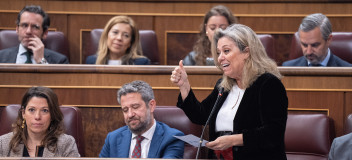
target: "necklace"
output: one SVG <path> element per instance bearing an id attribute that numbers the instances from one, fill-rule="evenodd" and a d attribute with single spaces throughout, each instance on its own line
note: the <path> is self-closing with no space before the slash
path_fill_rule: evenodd
<path id="1" fill-rule="evenodd" d="M 235 105 L 232 107 L 233 110 L 234 108 L 237 104 L 240 96 L 240 92 L 239 90 L 238 95 Z"/>

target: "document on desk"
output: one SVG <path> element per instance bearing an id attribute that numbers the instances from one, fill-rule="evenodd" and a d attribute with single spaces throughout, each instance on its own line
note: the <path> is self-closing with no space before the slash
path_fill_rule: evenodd
<path id="1" fill-rule="evenodd" d="M 190 135 L 180 136 L 174 136 L 174 137 L 179 139 L 195 147 L 199 147 L 200 142 L 200 138 L 192 134 L 188 134 Z M 207 140 L 203 140 L 201 147 L 202 146 L 206 146 L 204 145 L 208 142 Z"/>

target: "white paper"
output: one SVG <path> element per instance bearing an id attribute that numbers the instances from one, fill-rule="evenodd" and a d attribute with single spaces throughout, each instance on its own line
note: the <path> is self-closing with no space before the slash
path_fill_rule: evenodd
<path id="1" fill-rule="evenodd" d="M 200 138 L 196 136 L 192 135 L 194 134 L 188 134 L 190 135 L 180 136 L 174 136 L 174 137 L 179 139 L 195 147 L 199 147 L 200 142 Z M 208 142 L 207 140 L 203 140 L 202 143 L 201 147 L 202 146 L 206 146 L 204 145 Z"/>

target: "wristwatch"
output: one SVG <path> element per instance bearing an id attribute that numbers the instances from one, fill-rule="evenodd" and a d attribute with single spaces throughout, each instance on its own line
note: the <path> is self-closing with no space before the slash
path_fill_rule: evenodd
<path id="1" fill-rule="evenodd" d="M 45 58 L 43 57 L 39 63 L 40 64 L 47 64 L 47 62 Z"/>

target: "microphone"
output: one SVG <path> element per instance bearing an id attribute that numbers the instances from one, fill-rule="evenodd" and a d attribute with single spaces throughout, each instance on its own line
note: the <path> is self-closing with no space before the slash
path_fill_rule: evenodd
<path id="1" fill-rule="evenodd" d="M 203 128 L 200 138 L 199 144 L 196 155 L 196 159 L 198 159 L 199 154 L 201 146 L 203 142 L 203 137 L 205 129 L 209 122 L 209 121 L 213 115 L 216 107 L 218 104 L 219 100 L 222 96 L 224 91 L 224 88 L 221 88 L 219 91 L 218 95 L 213 107 L 207 120 Z"/>

